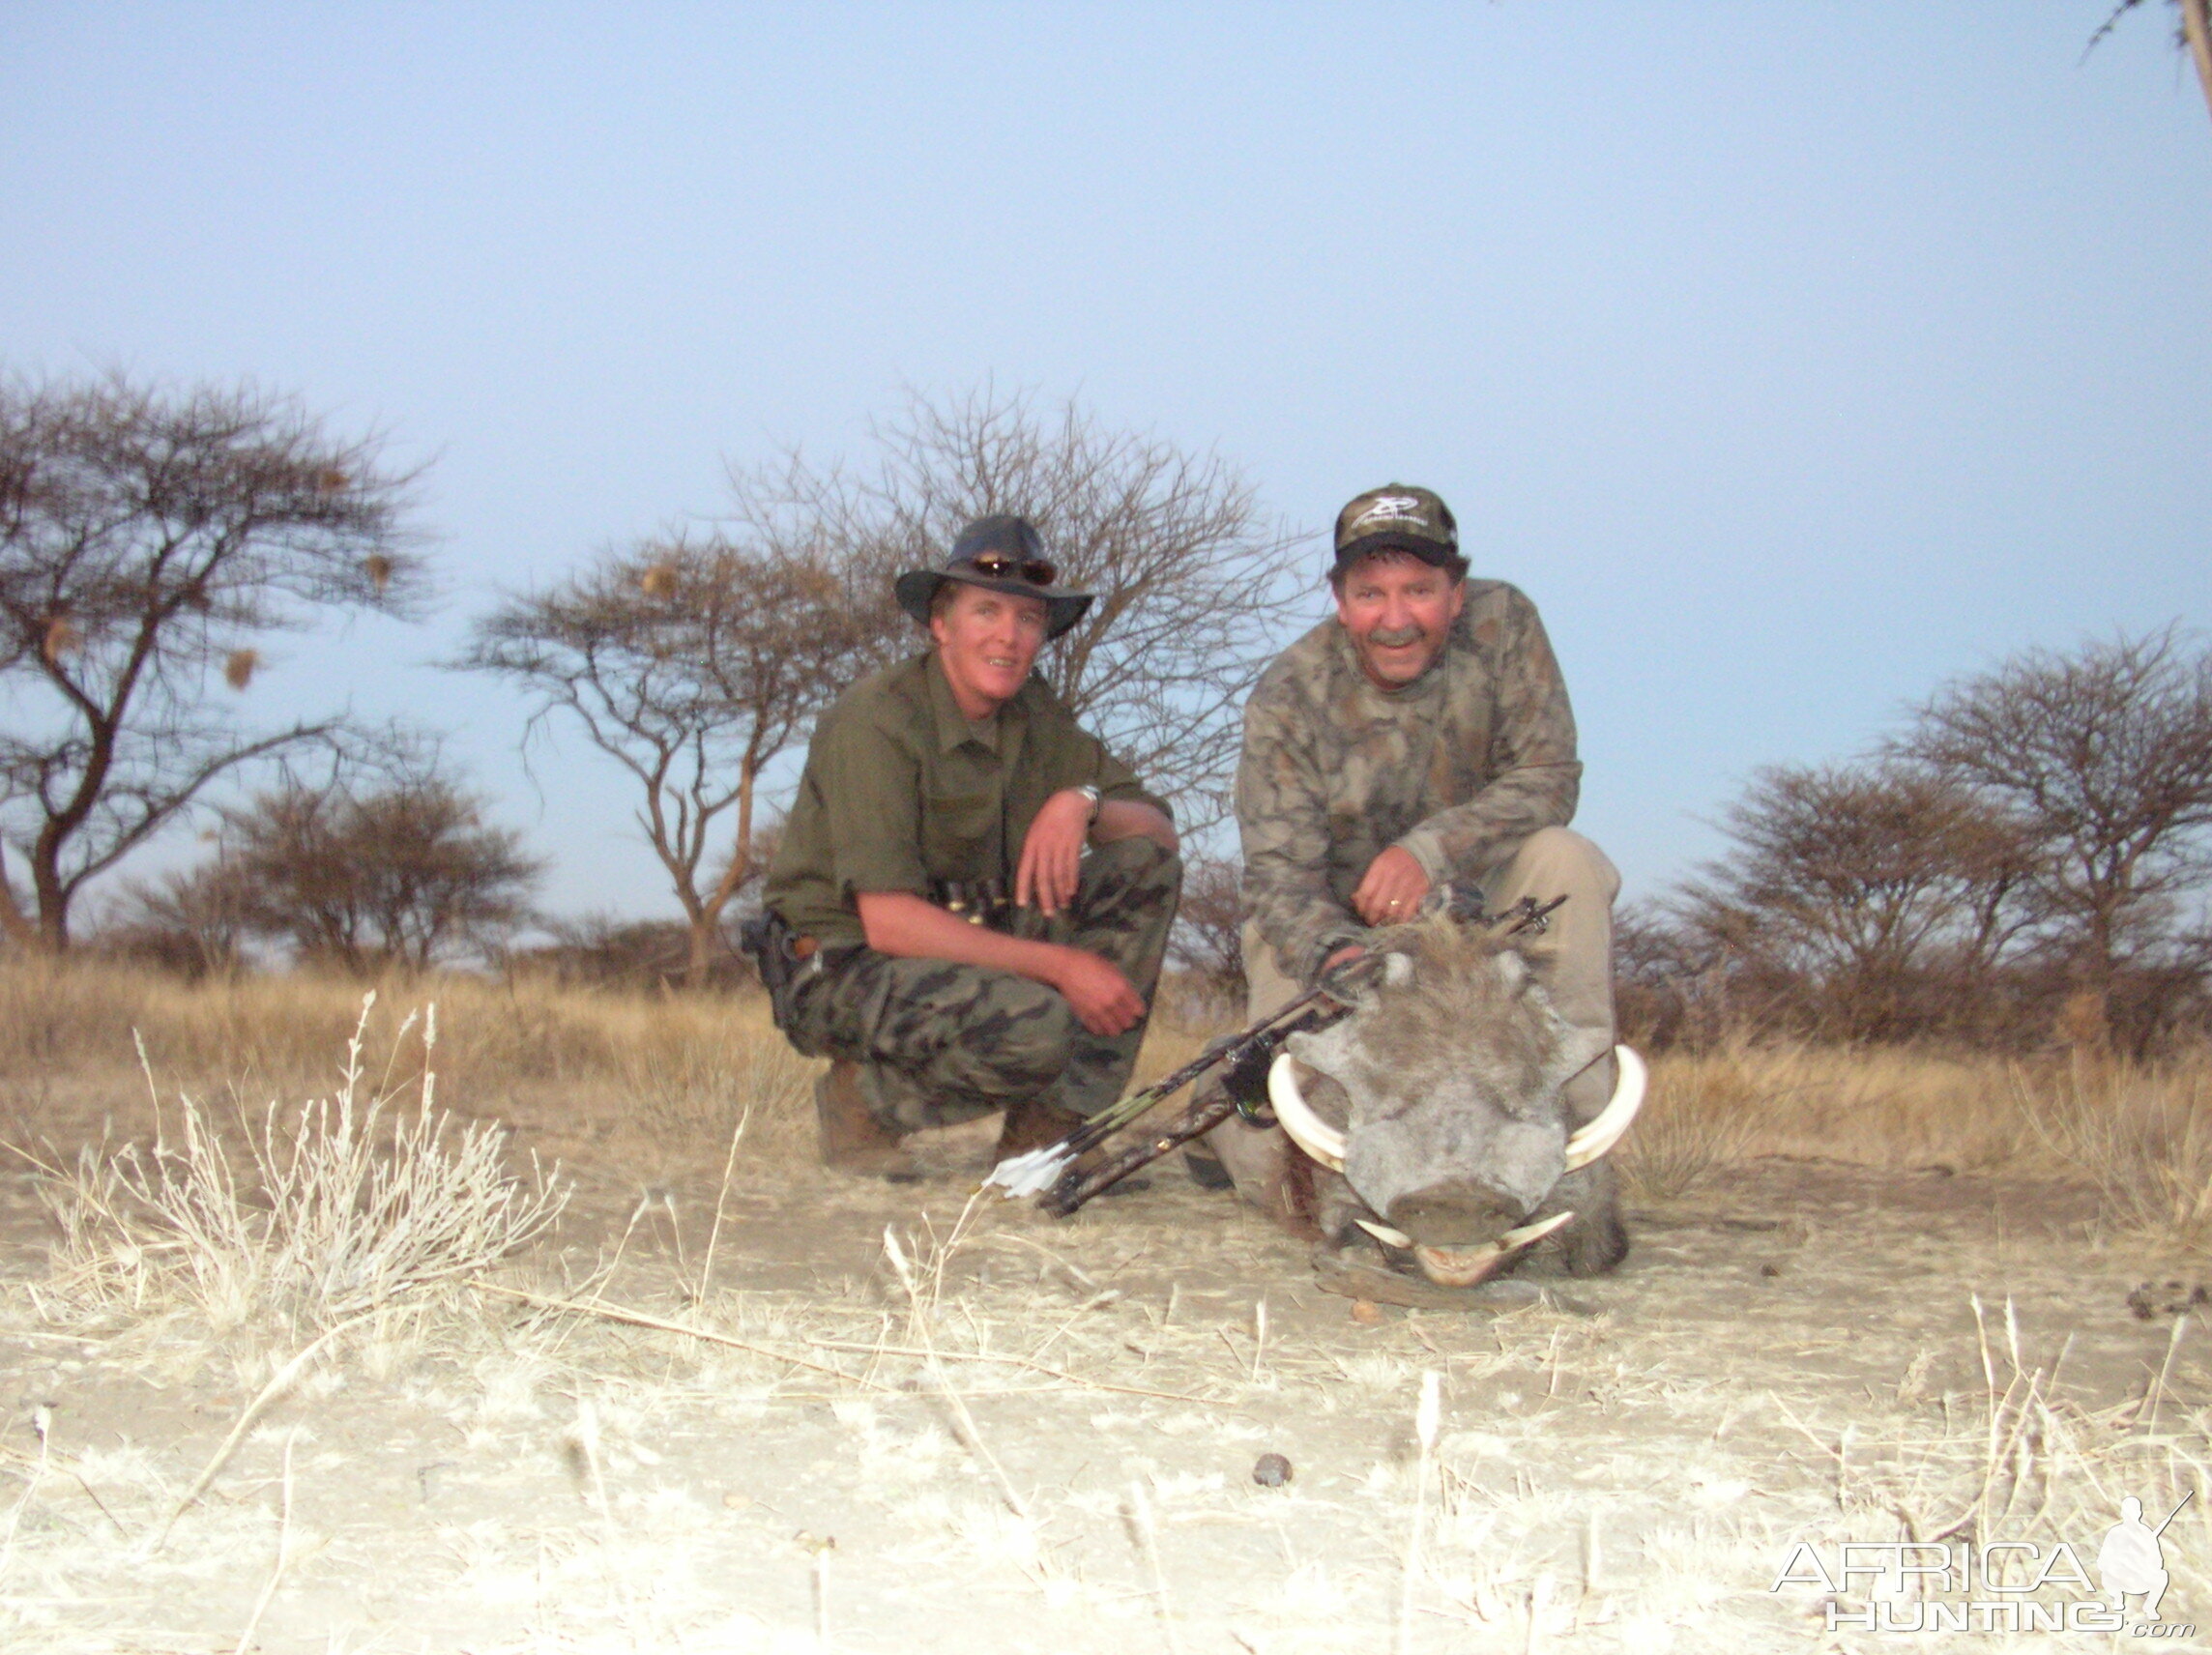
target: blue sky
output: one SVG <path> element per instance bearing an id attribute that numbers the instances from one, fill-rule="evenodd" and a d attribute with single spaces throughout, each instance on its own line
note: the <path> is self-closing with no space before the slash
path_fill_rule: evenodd
<path id="1" fill-rule="evenodd" d="M 421 494 L 445 594 L 434 621 L 284 641 L 249 694 L 266 715 L 336 704 L 430 722 L 553 865 L 548 906 L 673 915 L 619 772 L 570 736 L 517 757 L 524 709 L 503 689 L 431 668 L 495 588 L 553 580 L 593 547 L 718 508 L 724 472 L 797 442 L 820 459 L 855 451 L 904 392 L 1022 386 L 1237 460 L 1284 517 L 1319 529 L 1350 494 L 1390 479 L 1434 485 L 1455 506 L 1477 566 L 1531 593 L 1565 662 L 1588 762 L 1582 825 L 1645 894 L 1716 847 L 1711 819 L 1755 764 L 1838 757 L 1876 737 L 1909 699 L 2023 647 L 2206 618 L 2212 436 L 2212 121 L 2156 7 L 2082 59 L 2108 0 L 2023 5 L 847 6 L 70 5 L 17 2 L 0 28 L 0 364 L 20 372 L 259 380 L 430 464 Z"/>

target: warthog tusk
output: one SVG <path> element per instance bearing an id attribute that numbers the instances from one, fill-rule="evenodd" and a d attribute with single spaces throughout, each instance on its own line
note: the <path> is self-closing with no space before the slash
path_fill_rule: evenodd
<path id="1" fill-rule="evenodd" d="M 1615 1093 L 1601 1114 L 1575 1131 L 1565 1146 L 1565 1171 L 1574 1171 L 1603 1156 L 1620 1140 L 1635 1118 L 1644 1099 L 1647 1076 L 1645 1065 L 1633 1050 L 1621 1044 L 1615 1048 L 1618 1073 Z"/>
<path id="2" fill-rule="evenodd" d="M 1511 1256 L 1574 1220 L 1573 1211 L 1564 1211 L 1508 1232 L 1485 1247 L 1464 1251 L 1414 1245 L 1415 1259 L 1431 1281 L 1446 1287 L 1473 1287 L 1489 1277 Z"/>
<path id="3" fill-rule="evenodd" d="M 1295 1060 L 1287 1053 L 1277 1053 L 1268 1072 L 1268 1095 L 1278 1121 L 1295 1145 L 1316 1162 L 1342 1174 L 1347 1147 L 1345 1134 L 1321 1119 L 1301 1098 L 1295 1074 Z"/>
<path id="4" fill-rule="evenodd" d="M 1528 1246 L 1570 1221 L 1574 1215 L 1572 1211 L 1566 1211 L 1505 1233 L 1488 1246 L 1502 1255 Z M 1353 1220 L 1358 1226 L 1383 1244 L 1405 1250 L 1412 1250 L 1416 1245 L 1410 1236 L 1392 1227 L 1360 1218 Z"/>
<path id="5" fill-rule="evenodd" d="M 1515 1251 L 1532 1244 L 1553 1233 L 1573 1220 L 1575 1213 L 1570 1210 L 1557 1213 L 1549 1217 L 1505 1233 L 1497 1244 L 1501 1251 Z"/>

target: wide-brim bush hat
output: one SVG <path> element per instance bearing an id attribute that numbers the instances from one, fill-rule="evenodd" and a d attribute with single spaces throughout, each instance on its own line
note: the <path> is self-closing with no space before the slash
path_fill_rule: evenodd
<path id="1" fill-rule="evenodd" d="M 1091 604 L 1094 595 L 1056 585 L 1057 566 L 1045 557 L 1037 532 L 1027 519 L 1013 515 L 989 515 L 971 522 L 961 531 L 940 567 L 906 570 L 897 576 L 893 589 L 903 610 L 926 626 L 937 593 L 946 581 L 955 581 L 1011 595 L 1040 598 L 1048 605 L 1047 639 L 1057 638 L 1075 625 Z"/>
<path id="2" fill-rule="evenodd" d="M 1360 494 L 1346 505 L 1335 520 L 1333 580 L 1364 558 L 1385 551 L 1402 551 L 1461 578 L 1469 566 L 1460 550 L 1456 520 L 1440 496 L 1427 488 L 1392 483 Z"/>

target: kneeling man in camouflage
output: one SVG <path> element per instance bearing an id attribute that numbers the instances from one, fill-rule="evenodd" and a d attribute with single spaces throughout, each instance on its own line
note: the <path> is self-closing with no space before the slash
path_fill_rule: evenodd
<path id="1" fill-rule="evenodd" d="M 894 587 L 902 607 L 929 629 L 933 649 L 856 683 L 821 719 L 766 890 L 767 908 L 786 925 L 794 975 L 778 1008 L 782 1030 L 800 1051 L 835 1060 L 816 1089 L 823 1158 L 831 1167 L 896 1178 L 915 1176 L 902 1136 L 1004 1110 L 1001 1157 L 1050 1143 L 1119 1097 L 1137 1056 L 1180 886 L 1178 839 L 1167 807 L 1074 718 L 1032 667 L 1041 647 L 1078 623 L 1091 595 L 1061 587 L 1029 521 L 993 515 L 968 525 L 940 567 L 905 571 Z"/>
<path id="2" fill-rule="evenodd" d="M 1607 1054 L 1564 1086 L 1568 1119 L 1577 1125 L 1599 1114 L 1613 1095 L 1612 909 L 1619 878 L 1596 845 L 1569 829 L 1582 771 L 1568 696 L 1535 606 L 1504 581 L 1469 578 L 1452 513 L 1433 491 L 1394 484 L 1354 497 L 1338 515 L 1329 578 L 1336 611 L 1269 664 L 1247 706 L 1236 800 L 1244 862 L 1243 955 L 1254 1021 L 1285 1004 L 1331 966 L 1358 955 L 1373 930 L 1408 921 L 1447 882 L 1475 887 L 1494 915 L 1529 897 L 1545 905 L 1564 896 L 1542 934 L 1517 940 L 1558 1013 Z M 1284 1133 L 1231 1118 L 1208 1139 L 1242 1195 L 1293 1231 L 1311 1231 Z M 1211 1169 L 1194 1152 L 1192 1172 L 1210 1182 Z M 1603 1162 L 1589 1176 L 1612 1178 Z"/>

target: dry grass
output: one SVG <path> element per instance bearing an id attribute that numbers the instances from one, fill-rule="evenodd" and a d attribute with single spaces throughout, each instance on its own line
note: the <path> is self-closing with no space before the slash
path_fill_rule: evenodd
<path id="1" fill-rule="evenodd" d="M 387 1041 L 407 1015 L 435 1001 L 444 1022 L 438 1062 L 447 1096 L 466 1111 L 567 1134 L 586 1098 L 597 1130 L 635 1140 L 636 1157 L 718 1161 L 738 1118 L 748 1116 L 747 1145 L 753 1154 L 797 1148 L 811 1137 L 807 1089 L 814 1069 L 774 1035 L 763 1001 L 742 997 L 671 995 L 437 974 L 381 981 L 371 1039 Z M 136 1055 L 140 1041 L 162 1090 L 258 1099 L 326 1092 L 336 1079 L 334 1062 L 357 1021 L 364 984 L 305 973 L 189 982 L 122 966 L 0 957 L 0 1131 L 60 1137 L 75 1126 L 96 1137 L 105 1117 L 127 1133 L 153 1129 Z"/>
<path id="2" fill-rule="evenodd" d="M 1897 1049 L 1837 1048 L 1744 1039 L 1705 1054 L 1666 1053 L 1653 1063 L 1653 1095 L 1619 1156 L 1632 1193 L 1646 1200 L 1681 1197 L 1713 1171 L 1762 1155 L 1830 1158 L 1883 1169 L 1933 1167 L 2065 1179 L 2096 1190 L 2110 1229 L 2197 1246 L 2212 1240 L 2212 1052 L 2151 1067 Z M 460 1108 L 534 1129 L 561 1153 L 657 1171 L 676 1162 L 718 1166 L 741 1118 L 748 1161 L 800 1158 L 811 1144 L 810 1063 L 775 1037 L 764 1003 L 751 997 L 699 997 L 451 976 L 381 985 L 392 1024 L 434 997 L 446 1023 L 438 1066 Z M 0 1124 L 15 1114 L 14 1133 L 96 1136 L 105 1116 L 131 1131 L 149 1127 L 132 1042 L 139 1035 L 164 1089 L 251 1098 L 322 1091 L 359 1006 L 360 984 L 303 975 L 189 983 L 126 968 L 9 958 L 0 962 Z M 1171 996 L 1147 1045 L 1137 1080 L 1157 1076 L 1196 1053 L 1215 1027 L 1179 1014 Z"/>
<path id="3" fill-rule="evenodd" d="M 487 1080 L 595 1081 L 658 1064 L 668 1077 L 695 1079 L 713 1070 L 696 1060 L 701 1053 L 751 1047 L 769 1030 L 765 1004 L 755 999 L 590 989 L 527 978 L 506 981 L 459 973 L 388 977 L 370 985 L 349 978 L 303 973 L 189 981 L 127 967 L 10 955 L 0 959 L 0 1070 L 67 1069 L 102 1060 L 134 1067 L 133 1033 L 142 1036 L 157 1069 L 185 1075 L 325 1077 L 357 1018 L 364 987 L 374 986 L 385 1007 L 416 1007 L 434 999 L 445 1010 L 439 1063 L 449 1085 L 472 1092 Z"/>
<path id="4" fill-rule="evenodd" d="M 410 1031 L 419 1030 L 421 1065 L 410 1108 L 397 1086 L 374 1081 L 364 1048 L 372 994 L 362 1004 L 335 1094 L 292 1107 L 271 1104 L 223 1121 L 187 1093 L 165 1109 L 156 1093 L 154 1142 L 84 1147 L 72 1171 L 46 1160 L 46 1195 L 63 1234 L 54 1285 L 63 1297 L 103 1310 L 144 1315 L 184 1300 L 218 1333 L 270 1317 L 326 1328 L 411 1291 L 475 1273 L 530 1244 L 559 1217 L 568 1188 L 533 1161 L 528 1183 L 508 1175 L 503 1132 L 489 1122 L 458 1123 L 435 1106 L 436 1008 L 403 1022 L 385 1074 L 397 1067 Z"/>
<path id="5" fill-rule="evenodd" d="M 1937 1167 L 2061 1179 L 2095 1188 L 2109 1228 L 2192 1247 L 2212 1240 L 2212 1052 L 2155 1066 L 1941 1054 L 1904 1049 L 1860 1049 L 1740 1041 L 1705 1054 L 1666 1053 L 1653 1064 L 1652 1094 L 1619 1155 L 1631 1190 L 1644 1198 L 1679 1197 L 1715 1170 L 1760 1155 L 1823 1158 L 1889 1170 Z"/>
<path id="6" fill-rule="evenodd" d="M 1964 1407 L 1944 1409 L 1939 1426 L 1906 1413 L 1890 1431 L 1806 1432 L 1833 1460 L 1836 1505 L 1846 1528 L 1872 1538 L 1943 1542 L 1963 1535 L 2052 1540 L 2102 1528 L 2126 1490 L 2160 1509 L 2171 1509 L 2190 1489 L 2202 1489 L 2212 1474 L 2201 1416 L 2172 1418 L 2159 1431 L 2160 1383 L 2153 1379 L 2140 1394 L 2100 1407 L 2087 1407 L 2065 1390 L 2066 1340 L 2039 1352 L 2030 1350 L 2013 1301 L 1988 1307 L 1973 1298 L 1980 1386 Z"/>
<path id="7" fill-rule="evenodd" d="M 2117 1229 L 2197 1248 L 2212 1242 L 2212 1062 L 2203 1061 L 2158 1072 L 2107 1063 L 2079 1063 L 2039 1074 L 2016 1069 L 2012 1076 L 2015 1104 L 2048 1151 L 2097 1188 L 2106 1216 Z"/>

